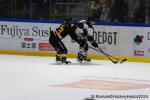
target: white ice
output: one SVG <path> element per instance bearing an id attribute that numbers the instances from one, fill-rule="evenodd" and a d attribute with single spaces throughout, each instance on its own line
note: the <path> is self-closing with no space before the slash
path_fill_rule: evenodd
<path id="1" fill-rule="evenodd" d="M 103 60 L 94 60 L 90 63 L 86 63 L 82 64 L 78 63 L 75 59 L 70 59 L 73 63 L 69 65 L 59 65 L 55 63 L 55 58 L 51 57 L 26 56 L 8 55 L 0 55 L 0 100 L 83 100 L 86 98 L 90 98 L 92 94 L 93 95 L 126 95 L 130 94 L 137 95 L 148 95 L 149 97 L 147 98 L 139 99 L 135 98 L 133 99 L 129 98 L 125 99 L 122 98 L 118 99 L 106 98 L 108 99 L 102 98 L 94 98 L 94 100 L 150 100 L 150 93 L 150 88 L 139 89 L 119 90 L 92 89 L 77 88 L 61 87 L 53 87 L 53 85 L 58 85 L 68 83 L 76 82 L 81 80 L 88 79 L 110 81 L 129 82 L 136 83 L 149 84 L 150 86 L 150 63 L 140 63 L 126 62 L 122 64 L 113 64 L 112 62 Z"/>

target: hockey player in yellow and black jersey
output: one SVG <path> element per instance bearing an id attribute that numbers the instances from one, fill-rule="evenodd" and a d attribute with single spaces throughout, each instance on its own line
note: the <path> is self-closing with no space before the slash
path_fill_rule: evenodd
<path id="1" fill-rule="evenodd" d="M 73 40 L 78 41 L 77 37 L 74 33 L 73 31 L 72 33 L 71 25 L 72 19 L 70 18 L 66 18 L 63 24 L 61 24 L 58 28 L 57 27 L 55 31 L 51 31 L 50 35 L 49 42 L 55 49 L 57 54 L 56 55 L 56 62 L 60 63 L 64 63 L 67 64 L 72 62 L 68 61 L 67 60 L 67 52 L 68 52 L 66 47 L 62 41 L 60 41 L 68 35 L 73 39 Z"/>

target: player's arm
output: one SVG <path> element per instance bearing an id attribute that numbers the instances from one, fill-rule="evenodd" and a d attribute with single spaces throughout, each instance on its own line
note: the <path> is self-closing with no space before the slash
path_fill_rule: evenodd
<path id="1" fill-rule="evenodd" d="M 93 47 L 97 48 L 98 46 L 98 45 L 94 39 L 94 29 L 92 28 L 88 28 L 87 30 L 87 34 L 88 40 L 91 44 Z"/>
<path id="2" fill-rule="evenodd" d="M 72 39 L 78 43 L 80 43 L 80 37 L 76 34 L 75 33 L 73 30 L 70 30 L 69 35 L 71 38 Z"/>

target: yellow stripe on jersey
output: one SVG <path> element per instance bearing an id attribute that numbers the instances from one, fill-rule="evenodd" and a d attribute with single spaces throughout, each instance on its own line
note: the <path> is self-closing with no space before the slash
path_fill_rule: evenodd
<path id="1" fill-rule="evenodd" d="M 56 30 L 55 32 L 60 39 L 63 37 L 61 35 L 62 31 L 64 31 L 64 25 L 60 25 Z"/>

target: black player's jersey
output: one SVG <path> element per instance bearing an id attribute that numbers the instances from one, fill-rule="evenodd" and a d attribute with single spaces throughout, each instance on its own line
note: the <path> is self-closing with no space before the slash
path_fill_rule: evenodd
<path id="1" fill-rule="evenodd" d="M 70 25 L 68 24 L 61 24 L 57 29 L 56 27 L 56 31 L 54 33 L 55 37 L 59 40 L 63 40 L 61 39 L 65 38 L 68 34 L 73 40 L 78 41 L 78 38 L 76 34 L 75 35 L 71 27 L 71 23 Z"/>
<path id="2" fill-rule="evenodd" d="M 67 36 L 69 34 L 71 34 L 71 30 L 69 25 L 65 24 L 62 24 L 57 28 L 56 29 L 55 33 L 54 33 L 56 37 L 60 39 L 60 40 Z"/>

